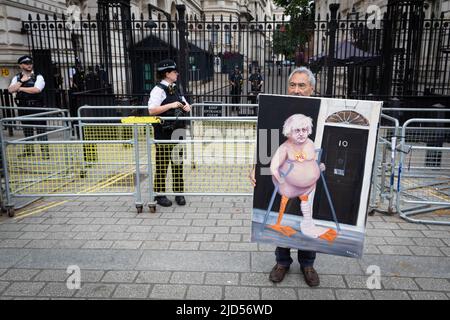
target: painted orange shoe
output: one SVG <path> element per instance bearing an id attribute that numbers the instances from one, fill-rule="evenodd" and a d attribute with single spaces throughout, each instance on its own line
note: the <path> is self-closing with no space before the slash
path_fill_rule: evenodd
<path id="1" fill-rule="evenodd" d="M 334 242 L 334 241 L 337 237 L 337 232 L 333 229 L 330 228 L 323 234 L 318 237 L 320 238 L 329 241 L 330 243 Z"/>
<path id="2" fill-rule="evenodd" d="M 278 224 L 274 224 L 276 225 L 270 225 L 267 227 L 271 228 L 276 231 L 283 234 L 284 235 L 290 237 L 296 233 L 296 231 L 292 228 L 288 226 L 282 226 Z"/>

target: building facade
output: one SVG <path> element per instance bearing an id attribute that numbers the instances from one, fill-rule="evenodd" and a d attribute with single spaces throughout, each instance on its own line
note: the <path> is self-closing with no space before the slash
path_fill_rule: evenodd
<path id="1" fill-rule="evenodd" d="M 374 8 L 378 7 L 383 15 L 387 10 L 388 0 L 373 0 L 369 1 L 365 0 L 315 0 L 316 12 L 316 16 L 324 19 L 329 12 L 329 5 L 335 3 L 339 3 L 340 7 L 339 11 L 343 18 L 352 13 L 352 9 L 354 8 L 355 15 L 359 15 L 362 19 L 366 13 L 370 14 L 373 13 Z M 433 13 L 437 17 L 444 13 L 444 18 L 450 18 L 450 0 L 425 0 L 425 18 L 429 19 Z"/>
<path id="2" fill-rule="evenodd" d="M 43 21 L 46 15 L 52 18 L 55 14 L 58 18 L 64 15 L 75 22 L 80 15 L 84 17 L 89 13 L 93 18 L 97 14 L 99 1 L 95 0 L 38 0 L 34 1 L 26 0 L 0 0 L 0 59 L 0 67 L 1 73 L 0 88 L 7 88 L 13 75 L 18 71 L 17 58 L 28 53 L 30 49 L 26 33 L 22 28 L 22 21 L 28 21 L 30 14 L 34 21 L 38 14 Z M 213 18 L 219 20 L 244 21 L 248 22 L 257 19 L 262 20 L 271 18 L 274 6 L 271 0 L 129 0 L 119 1 L 130 5 L 131 14 L 137 17 L 143 16 L 147 18 L 149 14 L 149 3 L 151 7 L 151 17 L 155 20 L 162 17 L 166 18 L 168 14 L 174 22 L 177 14 L 176 4 L 184 4 L 186 8 L 186 15 L 188 20 L 192 21 L 203 17 L 208 20 Z M 228 46 L 227 51 L 232 52 L 245 51 L 244 55 L 253 55 L 250 60 L 258 59 L 259 51 L 266 46 L 264 41 L 252 41 L 252 39 L 234 39 L 231 31 L 229 35 L 224 34 L 224 39 L 202 39 L 211 42 L 216 45 L 222 40 L 220 45 Z M 176 46 L 176 38 L 164 32 L 161 36 L 163 40 Z M 196 28 L 190 30 L 193 38 L 198 38 L 200 33 L 195 36 Z M 248 49 L 255 42 L 257 47 Z M 214 33 L 210 37 L 214 38 Z M 68 78 L 63 81 L 68 82 Z"/>
<path id="3" fill-rule="evenodd" d="M 294 40 L 283 36 L 290 19 L 269 0 L 176 1 L 172 0 L 72 0 L 58 3 L 53 7 L 43 5 L 34 11 L 35 2 L 20 0 L 2 7 L 1 54 L 0 66 L 2 70 L 0 88 L 6 88 L 17 69 L 16 61 L 20 55 L 31 52 L 40 68 L 50 66 L 52 70 L 46 70 L 47 79 L 59 78 L 61 82 L 53 81 L 55 94 L 63 93 L 61 100 L 80 105 L 87 103 L 93 105 L 91 101 L 72 102 L 79 96 L 87 97 L 95 90 L 106 98 L 96 105 L 113 105 L 117 103 L 143 102 L 157 81 L 155 67 L 158 61 L 168 58 L 175 59 L 179 64 L 187 94 L 198 101 L 226 101 L 230 94 L 228 76 L 236 65 L 240 67 L 245 78 L 258 66 L 266 77 L 264 93 L 285 94 L 287 75 L 291 72 L 293 55 L 296 65 L 308 65 L 317 76 L 316 93 L 324 96 L 357 98 L 361 97 L 410 96 L 437 94 L 448 95 L 449 36 L 448 20 L 438 21 L 448 13 L 448 1 L 399 0 L 359 1 L 316 1 L 316 22 L 306 27 L 306 38 Z M 378 25 L 368 26 L 372 21 L 365 14 L 386 16 Z M 71 86 L 73 73 L 82 78 L 79 86 Z M 39 12 L 40 20 L 32 13 L 32 21 L 28 21 L 28 12 Z M 283 52 L 283 44 L 289 49 Z M 45 90 L 51 92 L 51 85 Z M 25 5 L 31 6 L 27 11 Z"/>
<path id="4" fill-rule="evenodd" d="M 0 88 L 6 88 L 9 84 L 12 77 L 18 71 L 17 64 L 17 59 L 22 55 L 27 54 L 29 50 L 26 37 L 21 30 L 23 21 L 27 20 L 29 14 L 51 15 L 56 14 L 63 14 L 67 8 L 65 0 L 38 0 L 34 1 L 24 0 L 0 0 L 0 67 L 1 71 L 0 84 Z"/>

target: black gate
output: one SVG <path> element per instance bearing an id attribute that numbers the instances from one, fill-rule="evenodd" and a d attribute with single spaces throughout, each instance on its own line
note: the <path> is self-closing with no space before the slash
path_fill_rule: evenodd
<path id="1" fill-rule="evenodd" d="M 288 74 L 297 66 L 302 65 L 310 67 L 316 76 L 316 95 L 343 98 L 390 100 L 418 96 L 435 96 L 444 97 L 450 95 L 450 21 L 442 16 L 424 19 L 424 0 L 390 0 L 387 12 L 375 27 L 367 25 L 368 17 L 342 16 L 338 13 L 339 5 L 330 5 L 330 14 L 325 18 L 319 16 L 306 33 L 308 37 L 301 43 L 296 43 L 294 52 L 282 53 L 277 48 L 286 44 L 282 36 L 290 26 L 289 21 L 266 18 L 249 21 L 238 18 L 185 16 L 184 5 L 177 6 L 178 14 L 174 16 L 164 15 L 155 20 L 130 14 L 129 1 L 99 1 L 99 13 L 94 17 L 88 15 L 75 22 L 55 16 L 35 17 L 23 22 L 23 30 L 27 33 L 31 53 L 45 52 L 46 64 L 50 60 L 57 68 L 61 76 L 60 81 L 54 81 L 56 90 L 66 93 L 75 109 L 85 94 L 92 105 L 98 98 L 98 104 L 131 102 L 146 105 L 149 92 L 156 83 L 154 66 L 159 60 L 170 57 L 176 60 L 179 65 L 185 93 L 192 102 L 215 101 L 230 102 L 229 71 L 237 65 L 244 76 L 244 83 L 241 102 L 246 102 L 250 92 L 248 79 L 253 69 L 259 67 L 264 77 L 263 93 L 286 94 Z"/>

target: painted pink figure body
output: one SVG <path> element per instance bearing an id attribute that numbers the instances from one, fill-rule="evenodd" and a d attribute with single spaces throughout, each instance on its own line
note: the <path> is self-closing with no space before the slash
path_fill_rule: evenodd
<path id="1" fill-rule="evenodd" d="M 275 184 L 279 185 L 279 193 L 289 198 L 294 198 L 306 194 L 315 187 L 317 181 L 320 177 L 320 169 L 315 159 L 307 160 L 300 162 L 294 159 L 288 158 L 281 164 L 280 169 L 283 173 L 287 173 L 292 165 L 292 167 L 288 175 L 284 179 L 284 183 L 278 184 L 276 179 L 273 179 Z"/>
<path id="2" fill-rule="evenodd" d="M 306 236 L 313 238 L 321 238 L 333 242 L 337 234 L 335 230 L 316 226 L 312 217 L 312 196 L 315 190 L 317 181 L 320 177 L 320 168 L 316 160 L 316 156 L 315 147 L 313 141 L 308 138 L 312 131 L 312 119 L 301 114 L 295 114 L 287 119 L 283 127 L 283 134 L 288 138 L 276 151 L 272 159 L 270 167 L 274 184 L 278 187 L 278 191 L 281 196 L 280 209 L 276 224 L 269 226 L 270 228 L 287 236 L 291 236 L 297 232 L 291 226 L 284 226 L 281 224 L 288 200 L 297 197 L 301 200 L 301 209 L 303 216 L 300 226 L 301 232 Z"/>

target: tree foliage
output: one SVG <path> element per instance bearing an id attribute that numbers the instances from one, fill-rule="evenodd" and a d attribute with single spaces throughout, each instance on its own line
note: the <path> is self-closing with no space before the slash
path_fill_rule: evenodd
<path id="1" fill-rule="evenodd" d="M 290 16 L 290 20 L 283 26 L 275 31 L 273 37 L 273 49 L 275 54 L 283 54 L 288 58 L 293 58 L 296 48 L 300 47 L 309 41 L 313 31 L 314 15 L 314 3 L 310 0 L 274 0 L 275 4 L 285 9 L 285 15 Z"/>
<path id="2" fill-rule="evenodd" d="M 292 19 L 294 19 L 298 17 L 302 17 L 304 18 L 308 17 L 311 13 L 314 14 L 313 10 L 314 6 L 314 5 L 313 1 L 309 0 L 274 0 L 274 3 L 279 6 L 284 8 L 285 10 L 285 15 L 289 15 Z"/>

